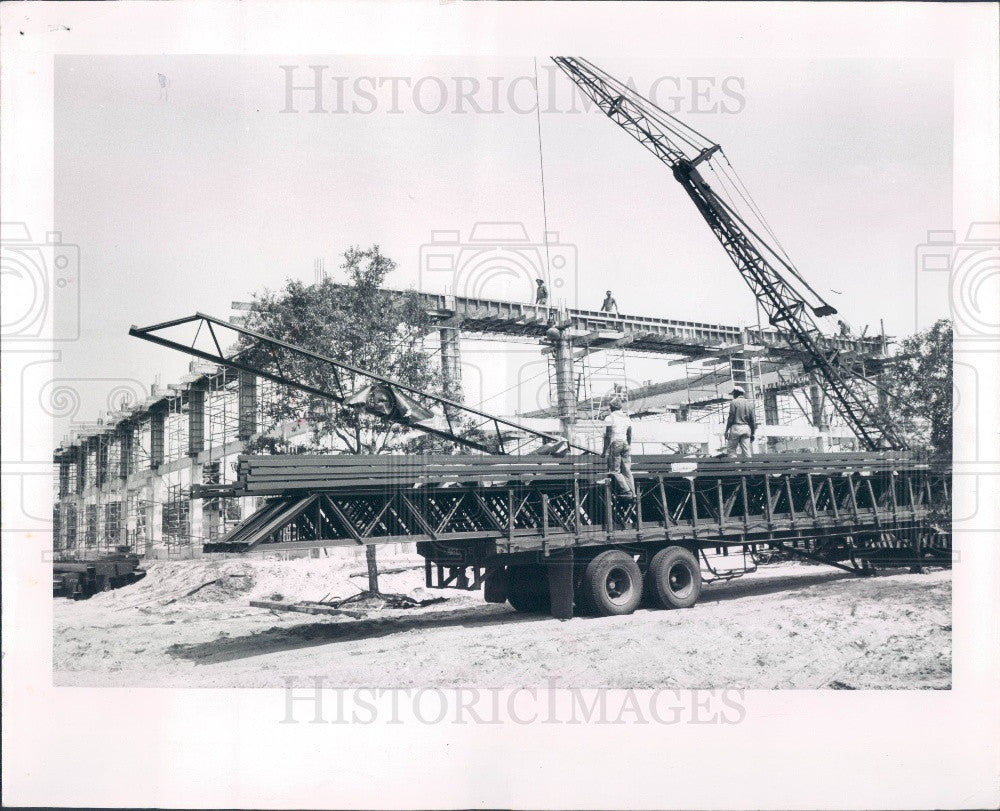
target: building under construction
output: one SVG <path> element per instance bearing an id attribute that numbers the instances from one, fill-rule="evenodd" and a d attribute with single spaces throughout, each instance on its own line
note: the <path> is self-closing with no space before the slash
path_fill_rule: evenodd
<path id="1" fill-rule="evenodd" d="M 824 553 L 831 562 L 856 553 L 853 537 L 864 526 L 868 545 L 908 543 L 884 525 L 901 530 L 899 505 L 909 503 L 912 521 L 924 520 L 931 501 L 916 501 L 928 481 L 922 467 L 906 471 L 906 486 L 899 492 L 895 468 L 878 493 L 866 479 L 870 512 L 860 513 L 856 478 L 872 474 L 855 459 L 845 462 L 846 489 L 839 494 L 828 471 L 829 515 L 820 515 L 811 471 L 787 486 L 788 536 L 778 532 L 769 477 L 783 473 L 762 469 L 751 482 L 741 473 L 728 486 L 720 475 L 700 488 L 678 480 L 680 502 L 668 498 L 665 480 L 680 473 L 672 461 L 649 479 L 647 494 L 633 493 L 633 510 L 616 510 L 610 486 L 590 477 L 586 487 L 604 488 L 605 509 L 585 506 L 576 467 L 567 468 L 566 492 L 548 491 L 536 480 L 550 475 L 543 465 L 526 473 L 523 497 L 510 489 L 504 504 L 470 491 L 456 500 L 447 492 L 416 505 L 401 491 L 376 507 L 358 492 L 347 509 L 320 495 L 327 485 L 317 480 L 307 494 L 259 503 L 245 480 L 232 487 L 236 458 L 249 442 L 263 435 L 288 437 L 310 429 L 299 420 L 275 419 L 280 401 L 312 395 L 364 410 L 477 451 L 507 455 L 563 450 L 591 456 L 600 452 L 607 401 L 614 395 L 625 400 L 634 420 L 632 441 L 637 453 L 711 455 L 721 447 L 727 396 L 738 385 L 754 401 L 765 450 L 802 452 L 904 450 L 906 443 L 886 414 L 877 379 L 886 356 L 886 340 L 826 334 L 815 319 L 838 313 L 808 282 L 787 256 L 720 147 L 620 81 L 580 57 L 554 57 L 555 63 L 602 112 L 671 171 L 749 287 L 769 328 L 749 328 L 428 293 L 418 294 L 432 321 L 446 392 L 462 391 L 462 336 L 539 344 L 548 372 L 547 406 L 507 420 L 379 376 L 239 327 L 239 313 L 228 322 L 198 314 L 131 331 L 131 335 L 182 351 L 216 365 L 192 368 L 189 378 L 65 441 L 57 451 L 56 548 L 86 553 L 123 545 L 145 552 L 185 555 L 218 543 L 236 525 L 254 537 L 250 546 L 281 535 L 310 508 L 304 534 L 319 542 L 334 525 L 361 546 L 375 529 L 417 521 L 398 537 L 425 539 L 433 545 L 457 514 L 467 525 L 462 541 L 494 543 L 492 569 L 504 570 L 496 545 L 505 534 L 509 557 L 522 508 L 536 497 L 539 505 L 523 518 L 537 548 L 548 555 L 550 519 L 557 519 L 575 546 L 615 540 L 617 530 L 644 536 L 643 509 L 659 511 L 662 537 L 643 536 L 648 543 L 670 542 L 677 520 L 689 520 L 695 549 L 706 540 L 699 526 L 699 501 L 711 511 L 719 546 L 788 541 L 829 547 L 827 529 L 835 527 L 839 541 Z M 626 357 L 640 355 L 661 360 L 666 371 L 657 384 L 637 385 L 627 376 Z M 428 565 L 459 562 L 454 575 L 465 580 L 474 549 L 426 548 Z M 333 373 L 332 389 L 295 377 L 293 359 L 324 363 Z M 380 399 L 361 402 L 343 387 L 338 370 L 368 377 Z M 256 362 L 228 349 L 218 333 L 228 329 L 257 351 Z M 457 430 L 457 412 L 490 426 L 475 440 Z M 727 537 L 727 518 L 738 503 L 744 519 L 738 541 Z M 196 328 L 193 339 L 177 340 L 165 334 L 175 327 Z M 807 538 L 799 522 L 804 503 L 814 526 Z M 289 475 L 288 485 L 311 480 L 307 470 Z M 582 527 L 589 519 L 598 531 L 585 541 Z M 862 465 L 886 463 L 874 456 Z M 593 548 L 580 550 L 585 563 Z"/>
<path id="2" fill-rule="evenodd" d="M 609 398 L 616 394 L 626 400 L 634 422 L 636 452 L 713 454 L 720 449 L 729 390 L 740 384 L 757 405 L 762 450 L 856 450 L 858 441 L 825 398 L 820 382 L 803 369 L 808 360 L 774 329 L 758 329 L 424 293 L 419 295 L 436 328 L 427 338 L 428 350 L 439 355 L 444 380 L 461 389 L 463 336 L 501 341 L 533 342 L 546 360 L 548 408 L 516 415 L 520 423 L 567 436 L 598 451 Z M 53 456 L 58 478 L 53 520 L 57 551 L 88 555 L 126 546 L 138 553 L 185 557 L 198 554 L 205 543 L 215 543 L 258 507 L 258 499 L 246 496 L 197 498 L 199 485 L 225 485 L 234 481 L 237 458 L 248 442 L 264 433 L 290 438 L 310 432 L 300 421 L 277 422 L 278 401 L 298 396 L 295 390 L 256 375 L 197 361 L 187 376 L 166 387 L 153 386 L 149 398 L 107 415 L 66 437 Z M 877 373 L 886 354 L 885 338 L 830 338 L 842 354 L 851 355 Z M 656 358 L 674 378 L 665 382 L 637 386 L 628 375 L 628 357 Z M 235 303 L 232 321 L 239 323 L 247 305 Z"/>

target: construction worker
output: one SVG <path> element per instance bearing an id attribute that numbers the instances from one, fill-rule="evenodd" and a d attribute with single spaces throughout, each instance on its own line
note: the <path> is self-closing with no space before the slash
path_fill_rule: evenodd
<path id="1" fill-rule="evenodd" d="M 744 390 L 738 386 L 731 391 L 733 399 L 730 406 L 725 432 L 725 437 L 727 441 L 727 456 L 733 456 L 752 457 L 752 444 L 755 438 L 757 424 L 754 411 L 753 403 L 746 398 Z"/>
<path id="2" fill-rule="evenodd" d="M 604 421 L 606 425 L 602 455 L 606 458 L 609 472 L 621 491 L 621 497 L 631 500 L 635 498 L 635 485 L 631 470 L 630 444 L 632 437 L 631 419 L 622 410 L 622 400 L 616 396 L 609 403 L 610 412 Z"/>
<path id="3" fill-rule="evenodd" d="M 612 294 L 611 290 L 606 291 L 606 297 L 601 306 L 600 311 L 609 313 L 613 312 L 617 315 L 619 315 L 618 307 L 617 303 Z"/>
<path id="4" fill-rule="evenodd" d="M 543 280 L 539 278 L 540 279 L 536 279 L 536 286 L 535 305 L 547 305 L 548 297 L 548 290 Z"/>

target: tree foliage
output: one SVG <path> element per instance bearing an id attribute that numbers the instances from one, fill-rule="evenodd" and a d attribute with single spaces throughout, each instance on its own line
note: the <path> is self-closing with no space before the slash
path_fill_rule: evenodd
<path id="1" fill-rule="evenodd" d="M 888 366 L 882 380 L 890 396 L 888 406 L 889 413 L 906 439 L 911 449 L 946 458 L 951 456 L 953 423 L 952 322 L 943 318 L 926 330 L 905 338 L 900 344 L 899 361 Z"/>
<path id="2" fill-rule="evenodd" d="M 345 285 L 326 279 L 311 286 L 291 279 L 277 292 L 265 291 L 255 296 L 247 317 L 247 328 L 342 362 L 424 390 L 438 391 L 441 376 L 424 350 L 422 340 L 429 328 L 429 318 L 414 293 L 393 293 L 381 287 L 397 265 L 375 245 L 366 249 L 351 246 L 344 255 Z M 409 439 L 413 430 L 322 397 L 301 392 L 290 392 L 274 401 L 268 422 L 251 451 L 374 454 L 395 450 Z M 370 381 L 351 372 L 337 372 L 329 365 L 305 357 L 282 357 L 284 371 L 317 388 L 336 391 L 338 381 L 349 396 L 359 393 Z M 294 447 L 275 433 L 281 425 L 296 421 L 310 430 L 310 440 Z"/>
<path id="3" fill-rule="evenodd" d="M 347 284 L 337 284 L 327 278 L 311 286 L 291 279 L 277 292 L 265 291 L 255 296 L 245 323 L 249 329 L 361 369 L 427 391 L 437 391 L 440 377 L 423 348 L 423 338 L 429 327 L 429 318 L 414 293 L 391 293 L 382 287 L 387 276 L 397 267 L 376 245 L 366 249 L 351 247 L 343 255 Z M 268 400 L 269 413 L 256 438 L 247 445 L 248 453 L 327 453 L 378 454 L 413 444 L 412 429 L 317 395 L 285 389 L 280 396 Z M 370 382 L 365 377 L 341 370 L 323 362 L 289 353 L 282 356 L 282 372 L 315 388 L 355 396 Z M 369 593 L 379 595 L 376 547 L 370 544 L 366 549 Z M 267 351 L 247 343 L 246 360 L 266 364 L 273 363 Z M 310 431 L 306 443 L 298 436 L 292 443 L 282 429 L 292 423 Z"/>

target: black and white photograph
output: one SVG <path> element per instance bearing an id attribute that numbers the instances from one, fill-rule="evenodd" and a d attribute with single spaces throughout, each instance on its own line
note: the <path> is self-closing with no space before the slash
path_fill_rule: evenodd
<path id="1" fill-rule="evenodd" d="M 985 3 L 260 3 L 254 4 L 4 4 L 2 24 L 3 544 L 3 793 L 6 806 L 326 808 L 978 808 L 1000 803 L 998 661 L 1000 221 L 997 6 Z"/>

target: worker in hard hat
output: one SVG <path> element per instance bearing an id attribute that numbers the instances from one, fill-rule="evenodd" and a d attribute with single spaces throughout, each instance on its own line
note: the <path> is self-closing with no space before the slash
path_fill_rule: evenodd
<path id="1" fill-rule="evenodd" d="M 752 457 L 752 444 L 755 438 L 757 425 L 752 401 L 746 398 L 744 389 L 736 385 L 731 392 L 733 399 L 730 406 L 725 432 L 725 437 L 727 441 L 727 456 Z"/>
<path id="2" fill-rule="evenodd" d="M 604 421 L 605 425 L 603 456 L 606 458 L 609 472 L 621 491 L 620 495 L 627 499 L 635 499 L 635 484 L 631 469 L 630 447 L 632 436 L 631 420 L 622 409 L 622 400 L 616 396 L 609 403 L 610 412 Z"/>

